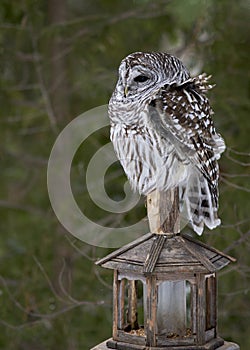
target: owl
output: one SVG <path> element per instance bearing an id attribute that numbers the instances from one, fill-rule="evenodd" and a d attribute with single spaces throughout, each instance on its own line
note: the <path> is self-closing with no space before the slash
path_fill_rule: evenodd
<path id="1" fill-rule="evenodd" d="M 166 53 L 156 52 L 147 53 L 137 52 L 129 55 L 120 63 L 118 81 L 109 103 L 109 115 L 111 127 L 110 136 L 117 156 L 124 170 L 133 190 L 138 190 L 140 194 L 147 195 L 154 190 L 165 191 L 172 188 L 178 187 L 181 207 L 194 231 L 198 234 L 202 234 L 205 224 L 210 230 L 221 224 L 218 215 L 218 179 L 219 175 L 218 160 L 225 149 L 224 139 L 216 131 L 211 117 L 213 113 L 206 95 L 207 91 L 213 87 L 209 82 L 209 78 L 205 73 L 191 78 L 189 71 L 177 57 Z"/>

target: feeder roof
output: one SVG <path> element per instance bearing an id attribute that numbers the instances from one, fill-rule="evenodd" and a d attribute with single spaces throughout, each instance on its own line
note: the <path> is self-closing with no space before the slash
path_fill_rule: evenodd
<path id="1" fill-rule="evenodd" d="M 212 273 L 219 270 L 231 262 L 236 260 L 235 259 L 187 235 L 180 235 L 170 236 L 162 234 L 156 234 L 148 233 L 125 246 L 115 251 L 95 263 L 106 268 L 115 269 L 120 271 L 144 274 L 168 273 L 172 272 L 177 273 Z"/>

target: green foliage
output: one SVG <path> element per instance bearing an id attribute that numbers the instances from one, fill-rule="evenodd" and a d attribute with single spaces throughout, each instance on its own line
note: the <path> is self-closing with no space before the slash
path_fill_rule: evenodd
<path id="1" fill-rule="evenodd" d="M 110 272 L 98 268 L 93 264 L 97 258 L 106 254 L 108 250 L 93 247 L 74 239 L 58 222 L 51 208 L 47 192 L 46 178 L 47 162 L 53 145 L 58 134 L 68 122 L 83 112 L 98 105 L 107 104 L 115 83 L 119 62 L 127 54 L 134 51 L 170 51 L 183 58 L 190 67 L 213 74 L 213 80 L 217 86 L 210 96 L 215 112 L 215 124 L 225 138 L 229 149 L 220 163 L 222 172 L 220 210 L 223 223 L 222 227 L 213 232 L 207 232 L 202 239 L 236 257 L 239 261 L 221 273 L 219 287 L 219 331 L 224 338 L 238 342 L 242 349 L 249 349 L 249 255 L 249 180 L 249 107 L 247 78 L 249 50 L 248 6 L 246 1 L 219 0 L 167 0 L 151 1 L 147 0 L 121 1 L 110 0 L 80 1 L 43 1 L 25 0 L 17 3 L 4 0 L 0 3 L 1 82 L 0 103 L 1 142 L 0 225 L 0 301 L 1 317 L 0 348 L 9 350 L 88 349 L 111 335 L 112 311 L 112 277 Z M 99 147 L 107 143 L 110 131 L 106 128 L 91 136 L 79 149 L 72 164 L 71 181 L 75 197 L 82 210 L 93 220 L 103 220 L 107 214 L 91 202 L 84 181 L 85 174 L 89 160 Z M 120 167 L 115 164 L 107 173 L 107 191 L 112 199 L 123 199 L 123 186 L 125 179 Z M 136 208 L 124 216 L 117 224 L 114 219 L 110 226 L 130 224 L 146 215 L 143 198 Z"/>

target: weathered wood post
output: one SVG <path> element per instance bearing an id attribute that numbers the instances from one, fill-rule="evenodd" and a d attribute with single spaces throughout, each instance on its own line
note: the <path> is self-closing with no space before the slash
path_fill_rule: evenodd
<path id="1" fill-rule="evenodd" d="M 178 188 L 174 188 L 164 192 L 156 190 L 150 193 L 147 197 L 147 216 L 148 214 L 150 232 L 158 234 L 174 235 L 180 233 L 180 227 L 179 204 L 179 192 Z"/>

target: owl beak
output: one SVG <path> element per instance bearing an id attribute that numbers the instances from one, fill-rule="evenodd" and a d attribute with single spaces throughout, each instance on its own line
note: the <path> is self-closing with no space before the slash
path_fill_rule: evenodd
<path id="1" fill-rule="evenodd" d="M 127 97 L 129 89 L 127 85 L 125 85 L 124 92 L 124 96 Z"/>

